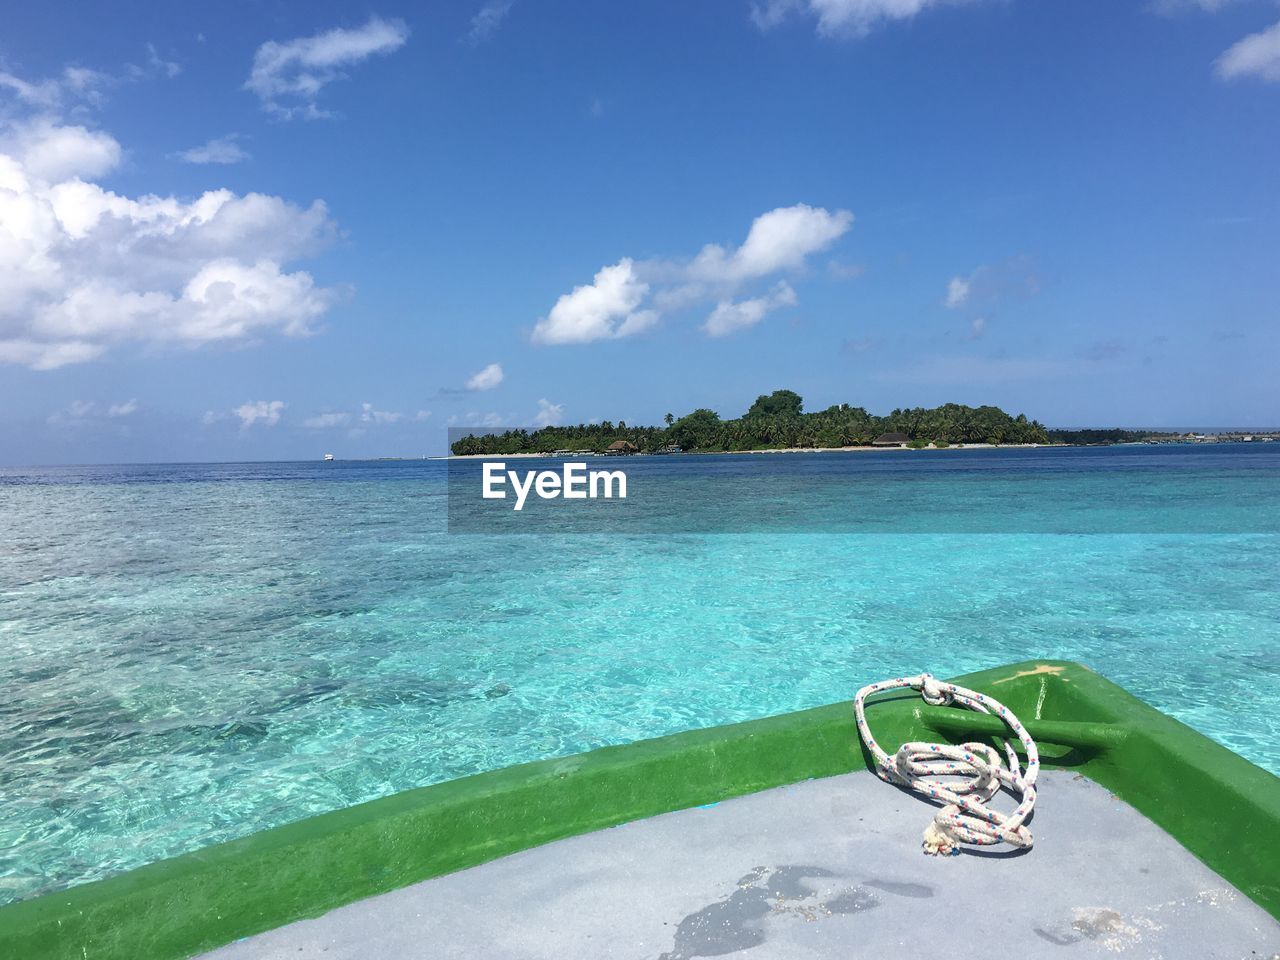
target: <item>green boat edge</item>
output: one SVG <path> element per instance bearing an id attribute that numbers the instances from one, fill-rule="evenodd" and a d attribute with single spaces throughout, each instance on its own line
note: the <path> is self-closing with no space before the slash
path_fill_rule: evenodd
<path id="1" fill-rule="evenodd" d="M 516 766 L 408 791 L 262 832 L 81 886 L 0 908 L 0 955 L 31 960 L 177 960 L 362 899 L 569 836 L 805 780 L 870 768 L 856 733 L 849 702 L 757 720 L 705 729 Z M 1135 807 L 1236 888 L 1280 920 L 1280 779 L 1160 712 L 1080 664 L 1062 661 L 1030 661 L 957 677 L 956 682 L 997 697 L 1019 715 L 1041 746 L 1043 766 L 1074 769 Z M 985 740 L 999 728 L 996 721 L 960 710 L 926 707 L 918 696 L 897 693 L 873 702 L 868 719 L 886 750 L 915 739 Z"/>

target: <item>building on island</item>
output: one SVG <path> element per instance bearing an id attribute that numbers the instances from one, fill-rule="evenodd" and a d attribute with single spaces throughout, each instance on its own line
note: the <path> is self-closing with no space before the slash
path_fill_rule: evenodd
<path id="1" fill-rule="evenodd" d="M 628 455 L 638 453 L 640 449 L 634 444 L 625 440 L 618 440 L 608 445 L 605 451 L 606 455 Z"/>
<path id="2" fill-rule="evenodd" d="M 873 440 L 872 445 L 879 447 L 887 447 L 904 446 L 909 443 L 910 439 L 906 434 L 899 432 L 892 432 L 890 433 L 885 433 Z"/>

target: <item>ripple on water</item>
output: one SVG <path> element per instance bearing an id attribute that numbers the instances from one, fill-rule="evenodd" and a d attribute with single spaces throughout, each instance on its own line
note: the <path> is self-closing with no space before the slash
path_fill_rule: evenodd
<path id="1" fill-rule="evenodd" d="M 1268 681 L 1280 672 L 1280 553 L 1275 535 L 1148 536 L 912 536 L 452 537 L 444 533 L 440 472 L 396 467 L 391 479 L 371 467 L 335 483 L 301 466 L 267 465 L 265 479 L 249 467 L 172 468 L 184 474 L 146 482 L 126 473 L 73 482 L 0 484 L 0 584 L 0 691 L 0 901 L 31 896 L 288 821 L 405 789 L 522 761 L 846 699 L 865 681 L 911 669 L 949 675 L 1031 657 L 1078 659 L 1257 763 L 1280 772 L 1280 686 Z"/>

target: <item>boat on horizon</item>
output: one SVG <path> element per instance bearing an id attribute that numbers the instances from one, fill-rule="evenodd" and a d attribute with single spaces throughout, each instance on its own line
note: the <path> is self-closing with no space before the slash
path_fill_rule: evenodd
<path id="1" fill-rule="evenodd" d="M 323 457 L 323 461 L 328 462 L 334 461 L 335 457 L 332 453 L 326 453 Z"/>
<path id="2" fill-rule="evenodd" d="M 679 960 L 702 956 L 911 956 L 956 917 L 964 944 L 1000 943 L 1009 956 L 1051 956 L 1068 944 L 1080 958 L 1133 950 L 1174 958 L 1272 956 L 1280 947 L 1280 779 L 1135 697 L 1079 663 L 1032 660 L 955 679 L 1022 717 L 1039 757 L 1020 747 L 1029 780 L 1041 767 L 1034 849 L 979 850 L 944 859 L 920 856 L 920 830 L 934 809 L 871 774 L 880 764 L 861 737 L 849 702 L 528 763 L 410 790 L 0 908 L 0 955 L 33 960 L 71 958 L 247 960 L 271 956 L 404 958 L 430 956 L 504 956 L 648 956 Z M 923 702 L 915 690 L 888 690 L 868 701 L 867 720 L 886 752 L 915 741 L 998 747 L 1010 736 L 1002 718 Z"/>

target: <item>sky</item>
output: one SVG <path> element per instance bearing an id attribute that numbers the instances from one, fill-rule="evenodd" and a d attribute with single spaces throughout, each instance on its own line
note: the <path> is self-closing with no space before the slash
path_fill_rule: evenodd
<path id="1" fill-rule="evenodd" d="M 1273 0 L 780 0 L 620 4 L 521 0 L 430 4 L 242 1 L 200 5 L 121 0 L 110 5 L 51 1 L 9 7 L 0 37 L 0 464 L 30 464 L 441 455 L 451 426 L 527 426 L 607 420 L 650 424 L 704 406 L 737 417 L 759 393 L 793 388 L 812 410 L 847 402 L 875 412 L 950 402 L 997 405 L 1054 426 L 1280 427 L 1280 5 Z"/>

